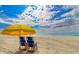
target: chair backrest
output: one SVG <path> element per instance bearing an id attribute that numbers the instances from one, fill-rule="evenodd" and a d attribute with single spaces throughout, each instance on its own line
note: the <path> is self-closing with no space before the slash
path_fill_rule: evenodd
<path id="1" fill-rule="evenodd" d="M 28 40 L 27 41 L 28 44 L 34 44 L 34 42 L 33 37 L 27 37 Z"/>
<path id="2" fill-rule="evenodd" d="M 29 37 L 31 36 L 25 38 L 29 39 L 27 40 L 33 41 L 33 37 Z"/>
<path id="3" fill-rule="evenodd" d="M 20 42 L 25 42 L 24 37 L 21 36 L 20 38 Z"/>

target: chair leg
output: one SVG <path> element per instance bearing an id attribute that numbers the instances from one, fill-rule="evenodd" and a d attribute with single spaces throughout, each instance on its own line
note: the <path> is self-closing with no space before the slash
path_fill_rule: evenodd
<path id="1" fill-rule="evenodd" d="M 22 51 L 26 50 L 26 47 L 25 46 L 19 46 L 19 50 L 24 50 Z"/>

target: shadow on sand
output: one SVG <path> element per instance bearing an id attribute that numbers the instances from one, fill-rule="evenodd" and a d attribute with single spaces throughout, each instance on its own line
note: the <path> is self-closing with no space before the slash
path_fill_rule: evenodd
<path id="1" fill-rule="evenodd" d="M 13 54 L 38 54 L 40 52 L 36 51 L 26 51 L 20 50 L 18 51 L 17 51 Z"/>

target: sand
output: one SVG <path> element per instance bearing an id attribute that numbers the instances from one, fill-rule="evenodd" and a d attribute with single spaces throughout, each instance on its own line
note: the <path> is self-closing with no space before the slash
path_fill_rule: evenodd
<path id="1" fill-rule="evenodd" d="M 79 36 L 34 36 L 34 40 L 37 42 L 38 46 L 38 51 L 34 52 L 34 54 L 78 54 L 79 52 Z M 14 36 L 0 35 L 0 54 L 19 54 L 17 53 L 22 54 L 26 54 L 26 51 L 23 52 L 19 51 L 18 46 L 19 48 L 19 40 L 18 36 Z"/>

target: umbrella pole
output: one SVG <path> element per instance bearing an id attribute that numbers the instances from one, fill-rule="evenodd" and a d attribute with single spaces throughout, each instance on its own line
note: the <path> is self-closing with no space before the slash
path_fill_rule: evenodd
<path id="1" fill-rule="evenodd" d="M 19 30 L 19 32 L 19 49 L 21 49 L 20 40 L 20 35 L 21 37 L 20 32 Z"/>
<path id="2" fill-rule="evenodd" d="M 24 51 L 25 49 L 26 51 L 26 47 L 21 45 L 20 44 L 20 38 L 19 41 L 19 49 Z M 19 31 L 19 37 L 21 37 L 21 31 Z M 20 28 L 21 28 L 21 27 L 20 26 Z"/>
<path id="3" fill-rule="evenodd" d="M 19 46 L 21 47 L 20 43 L 21 31 L 19 29 Z M 21 26 L 19 26 L 20 28 L 21 30 Z"/>

